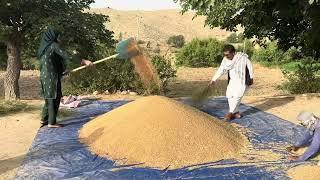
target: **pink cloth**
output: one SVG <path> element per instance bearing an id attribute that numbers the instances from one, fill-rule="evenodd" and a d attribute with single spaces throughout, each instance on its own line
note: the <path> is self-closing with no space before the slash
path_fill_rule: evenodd
<path id="1" fill-rule="evenodd" d="M 87 97 L 75 96 L 63 96 L 65 97 L 61 98 L 60 105 L 62 107 L 72 108 L 76 108 L 80 106 L 82 102 L 86 101 Z"/>

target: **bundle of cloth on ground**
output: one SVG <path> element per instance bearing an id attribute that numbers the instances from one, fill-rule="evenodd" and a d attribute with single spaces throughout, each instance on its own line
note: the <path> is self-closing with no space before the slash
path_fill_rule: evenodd
<path id="1" fill-rule="evenodd" d="M 81 106 L 86 105 L 91 101 L 89 96 L 76 96 L 68 95 L 70 96 L 65 96 L 61 98 L 60 105 L 61 107 L 70 108 L 77 108 Z"/>

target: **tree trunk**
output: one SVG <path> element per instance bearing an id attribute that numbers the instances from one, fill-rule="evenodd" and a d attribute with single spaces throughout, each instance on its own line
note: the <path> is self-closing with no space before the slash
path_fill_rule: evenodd
<path id="1" fill-rule="evenodd" d="M 6 74 L 4 82 L 5 96 L 5 100 L 9 100 L 8 101 L 20 99 L 19 85 L 18 83 L 20 76 L 21 63 L 20 54 L 20 49 L 18 44 L 17 41 L 13 40 L 9 40 L 7 43 L 7 54 L 8 58 L 7 63 L 7 67 Z"/>

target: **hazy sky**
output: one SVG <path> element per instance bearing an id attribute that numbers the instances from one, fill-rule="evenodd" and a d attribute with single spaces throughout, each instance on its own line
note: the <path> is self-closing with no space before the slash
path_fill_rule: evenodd
<path id="1" fill-rule="evenodd" d="M 179 5 L 174 3 L 173 0 L 96 0 L 92 7 L 101 7 L 99 8 L 109 7 L 114 9 L 123 10 L 150 10 L 169 9 L 175 9 L 179 8 Z"/>

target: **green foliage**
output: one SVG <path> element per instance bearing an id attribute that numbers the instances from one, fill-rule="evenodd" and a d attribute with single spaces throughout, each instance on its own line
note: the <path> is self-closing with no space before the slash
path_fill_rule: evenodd
<path id="1" fill-rule="evenodd" d="M 67 95 L 77 95 L 82 94 L 91 93 L 95 91 L 104 92 L 107 90 L 110 92 L 114 92 L 118 90 L 124 91 L 125 90 L 129 90 L 134 91 L 139 93 L 143 93 L 144 89 L 140 81 L 139 76 L 135 73 L 133 64 L 128 60 L 113 59 L 103 63 L 99 64 L 93 67 L 82 70 L 78 72 L 72 73 L 65 83 L 64 88 L 64 93 Z"/>
<path id="2" fill-rule="evenodd" d="M 28 59 L 23 59 L 22 62 L 22 69 L 25 70 L 39 70 L 40 66 L 40 61 L 36 58 L 26 58 Z"/>
<path id="3" fill-rule="evenodd" d="M 288 81 L 281 86 L 281 88 L 293 94 L 314 93 L 319 93 L 320 91 L 320 77 L 316 75 L 319 73 L 320 69 L 320 64 L 312 58 L 310 57 L 306 57 L 301 60 L 301 64 L 298 64 L 298 69 L 292 72 L 288 71 L 283 71 L 284 74 Z"/>
<path id="4" fill-rule="evenodd" d="M 26 103 L 18 101 L 6 101 L 0 100 L 0 116 L 3 116 L 16 113 L 30 111 L 37 109 L 38 108 L 30 105 L 29 105 Z"/>
<path id="5" fill-rule="evenodd" d="M 255 51 L 254 45 L 253 42 L 252 42 L 249 40 L 245 40 L 243 44 L 238 47 L 237 50 L 238 52 L 242 52 L 246 53 L 249 57 L 250 58 L 252 57 Z"/>
<path id="6" fill-rule="evenodd" d="M 167 88 L 168 84 L 168 83 L 171 78 L 175 78 L 176 76 L 177 71 L 171 66 L 171 63 L 166 60 L 163 56 L 157 55 L 152 57 L 152 63 L 155 67 L 157 71 L 162 84 L 162 88 L 165 93 L 169 90 Z"/>
<path id="7" fill-rule="evenodd" d="M 302 57 L 302 56 L 301 52 L 297 49 L 293 47 L 289 49 L 285 52 L 282 50 L 278 48 L 277 42 L 273 41 L 266 44 L 266 46 L 260 49 L 254 51 L 253 60 L 267 66 L 283 65 L 284 67 L 288 67 L 290 65 L 285 65 L 286 64 L 299 61 Z"/>
<path id="8" fill-rule="evenodd" d="M 105 23 L 109 21 L 108 15 L 94 14 L 87 12 L 90 8 L 90 4 L 94 3 L 94 0 L 81 0 L 77 1 L 73 0 L 35 0 L 37 1 L 0 0 L 0 42 L 3 43 L 12 44 L 12 48 L 18 51 L 14 51 L 17 55 L 10 59 L 14 62 L 18 62 L 14 66 L 10 66 L 8 71 L 18 72 L 21 68 L 20 63 L 20 52 L 27 57 L 27 59 L 36 57 L 36 52 L 39 45 L 42 34 L 46 31 L 48 27 L 52 27 L 62 32 L 63 34 L 63 46 L 72 52 L 76 51 L 79 57 L 90 59 L 96 59 L 95 49 L 99 43 L 105 44 L 109 47 L 114 46 L 113 33 L 105 28 Z M 6 86 L 16 89 L 16 92 L 10 94 L 7 87 L 6 89 L 6 99 L 15 99 L 19 97 L 18 84 L 14 82 L 20 77 L 10 74 L 13 80 L 6 84 Z"/>
<path id="9" fill-rule="evenodd" d="M 194 39 L 180 50 L 177 55 L 177 59 L 176 64 L 177 66 L 196 67 L 206 67 L 217 66 L 222 60 L 222 53 L 223 43 L 215 39 L 208 39 L 204 40 Z"/>
<path id="10" fill-rule="evenodd" d="M 281 66 L 280 68 L 284 71 L 289 72 L 297 71 L 299 67 L 299 65 L 302 65 L 302 63 L 298 61 L 295 61 L 293 62 L 286 63 L 282 65 Z"/>
<path id="11" fill-rule="evenodd" d="M 63 32 L 64 45 L 67 47 L 72 47 L 80 53 L 82 57 L 94 58 L 94 51 L 97 42 L 105 43 L 111 46 L 114 42 L 112 39 L 112 32 L 105 29 L 104 23 L 109 21 L 108 17 L 103 15 L 93 14 L 86 12 L 93 0 L 89 0 L 75 1 L 71 0 L 63 1 L 64 0 L 54 1 L 51 0 L 47 1 L 43 0 L 35 1 L 13 1 L 5 0 L 0 2 L 0 34 L 2 34 L 0 40 L 4 41 L 13 40 L 18 42 L 18 46 L 22 47 L 22 52 L 26 54 L 30 57 L 34 57 L 40 41 L 42 34 L 46 29 L 46 27 L 51 26 Z"/>
<path id="12" fill-rule="evenodd" d="M 253 56 L 253 60 L 258 62 L 264 65 L 268 66 L 277 65 L 283 63 L 284 57 L 284 52 L 278 48 L 277 43 L 275 42 L 270 42 L 263 48 L 259 49 L 255 51 Z"/>
<path id="13" fill-rule="evenodd" d="M 158 93 L 152 90 L 148 90 L 144 88 L 137 73 L 135 72 L 134 67 L 130 60 L 126 60 L 114 59 L 115 60 L 110 60 L 104 63 L 98 64 L 94 67 L 85 69 L 78 72 L 73 73 L 65 80 L 64 85 L 64 95 L 75 95 L 91 93 L 95 91 L 104 92 L 107 90 L 110 92 L 129 90 L 134 91 L 140 94 L 147 93 Z M 167 90 L 168 81 L 172 78 L 176 77 L 176 71 L 166 59 L 161 56 L 157 55 L 152 58 L 152 62 L 156 69 L 159 75 L 164 92 L 168 91 Z M 102 45 L 97 49 L 97 53 L 101 53 L 100 57 L 105 57 L 109 56 L 113 52 L 110 50 L 104 53 L 103 49 L 104 49 Z M 73 66 L 77 66 L 75 63 Z"/>
<path id="14" fill-rule="evenodd" d="M 284 62 L 288 63 L 296 61 L 298 61 L 304 57 L 300 50 L 296 49 L 298 48 L 292 47 L 291 48 L 287 50 L 284 54 Z"/>
<path id="15" fill-rule="evenodd" d="M 232 33 L 231 35 L 226 38 L 226 42 L 229 43 L 241 43 L 245 40 L 244 39 L 243 33 L 238 34 L 236 33 Z"/>
<path id="16" fill-rule="evenodd" d="M 177 48 L 182 48 L 185 44 L 185 39 L 183 35 L 176 35 L 178 36 L 173 36 L 169 37 L 168 41 L 167 39 L 167 44 Z"/>
<path id="17" fill-rule="evenodd" d="M 278 40 L 280 48 L 285 51 L 293 47 L 301 47 L 304 54 L 317 58 L 320 57 L 320 38 L 319 34 L 320 30 L 320 23 L 319 19 L 320 15 L 320 1 L 314 1 L 310 4 L 308 0 L 299 1 L 285 0 L 278 1 L 280 0 L 253 0 L 249 1 L 245 0 L 228 1 L 212 0 L 187 0 L 181 1 L 175 0 L 175 2 L 180 2 L 183 12 L 190 10 L 195 11 L 197 15 L 202 15 L 207 17 L 206 24 L 211 27 L 220 27 L 232 31 L 236 31 L 237 26 L 240 25 L 244 28 L 244 36 L 249 39 L 254 37 L 261 41 L 259 43 L 264 43 L 263 39 L 267 37 L 271 40 Z"/>

